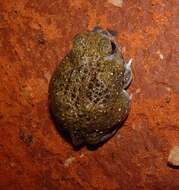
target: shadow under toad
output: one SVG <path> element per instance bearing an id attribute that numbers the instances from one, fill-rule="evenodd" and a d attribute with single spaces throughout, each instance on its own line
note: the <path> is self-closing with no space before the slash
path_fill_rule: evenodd
<path id="1" fill-rule="evenodd" d="M 167 166 L 173 169 L 179 169 L 179 166 L 172 165 L 171 163 L 167 163 Z"/>

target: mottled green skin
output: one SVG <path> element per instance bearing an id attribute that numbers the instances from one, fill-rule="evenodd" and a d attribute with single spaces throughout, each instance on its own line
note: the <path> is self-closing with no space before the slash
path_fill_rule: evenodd
<path id="1" fill-rule="evenodd" d="M 101 31 L 93 31 L 80 34 L 75 37 L 72 50 L 69 52 L 57 67 L 51 79 L 49 89 L 49 101 L 52 112 L 57 122 L 61 123 L 60 127 L 69 132 L 74 145 L 78 145 L 83 143 L 92 144 L 97 144 L 104 141 L 112 136 L 115 132 L 117 128 L 116 124 L 122 122 L 126 117 L 129 111 L 130 99 L 124 88 L 124 75 L 125 71 L 124 62 L 121 53 L 116 46 L 115 53 L 112 49 L 111 41 L 115 42 L 111 34 L 104 35 Z M 111 54 L 113 54 L 111 59 Z"/>

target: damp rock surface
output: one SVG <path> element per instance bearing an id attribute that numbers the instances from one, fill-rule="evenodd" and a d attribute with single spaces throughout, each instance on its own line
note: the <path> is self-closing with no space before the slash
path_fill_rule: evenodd
<path id="1" fill-rule="evenodd" d="M 130 0 L 123 0 L 122 7 L 115 6 L 108 1 L 80 0 L 49 0 L 39 1 L 33 0 L 29 1 L 25 0 L 7 1 L 0 1 L 0 138 L 0 190 L 22 189 L 51 190 L 94 190 L 98 189 L 105 190 L 134 190 L 179 189 L 179 170 L 167 165 L 168 155 L 172 147 L 179 143 L 179 122 L 178 118 L 179 102 L 179 75 L 177 34 L 178 18 L 178 2 L 174 0 L 148 0 L 144 1 Z M 58 63 L 70 49 L 72 40 L 76 34 L 93 29 L 95 25 L 117 32 L 116 40 L 121 46 L 125 60 L 133 58 L 133 75 L 134 79 L 128 91 L 133 97 L 129 117 L 113 138 L 97 149 L 92 151 L 84 147 L 76 151 L 58 132 L 49 113 L 48 104 L 48 87 L 51 76 Z"/>

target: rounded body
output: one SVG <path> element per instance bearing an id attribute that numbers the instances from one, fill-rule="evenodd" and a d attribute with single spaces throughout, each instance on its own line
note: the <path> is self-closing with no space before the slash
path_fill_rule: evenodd
<path id="1" fill-rule="evenodd" d="M 72 50 L 68 53 L 57 67 L 51 79 L 49 89 L 49 98 L 51 110 L 57 122 L 61 124 L 60 127 L 68 132 L 72 139 L 73 145 L 78 145 L 83 143 L 92 144 L 97 144 L 106 140 L 114 134 L 117 128 L 117 124 L 122 122 L 126 117 L 128 113 L 130 105 L 130 99 L 127 93 L 124 89 L 126 77 L 128 83 L 131 77 L 127 72 L 122 56 L 112 35 L 105 31 L 99 29 L 96 31 L 88 32 L 75 36 Z"/>

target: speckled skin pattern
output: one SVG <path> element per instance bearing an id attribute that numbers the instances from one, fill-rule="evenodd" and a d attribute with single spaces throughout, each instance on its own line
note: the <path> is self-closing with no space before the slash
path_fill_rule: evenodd
<path id="1" fill-rule="evenodd" d="M 178 38 L 178 0 L 123 0 L 122 8 L 115 6 L 106 0 L 0 0 L 0 190 L 106 190 L 179 190 L 179 171 L 167 165 L 169 153 L 179 142 L 179 87 Z M 119 33 L 115 38 L 121 47 L 124 60 L 133 59 L 132 69 L 133 79 L 130 88 L 126 91 L 133 96 L 129 116 L 123 125 L 111 139 L 94 151 L 89 150 L 86 145 L 76 152 L 73 146 L 59 134 L 49 111 L 48 98 L 48 92 L 50 79 L 59 62 L 72 48 L 72 41 L 75 35 L 87 31 L 91 31 L 98 24 L 101 28 L 114 30 Z"/>
<path id="2" fill-rule="evenodd" d="M 124 88 L 127 87 L 131 80 L 131 73 L 129 67 L 129 73 L 125 66 L 123 58 L 116 42 L 112 35 L 108 32 L 98 28 L 97 28 L 92 31 L 80 34 L 75 37 L 72 50 L 68 53 L 62 61 L 57 67 L 51 79 L 49 90 L 49 99 L 51 110 L 57 122 L 61 124 L 60 127 L 62 127 L 68 131 L 74 145 L 79 145 L 83 143 L 92 144 L 98 144 L 110 138 L 115 132 L 118 124 L 124 120 L 128 114 L 131 100 Z"/>

